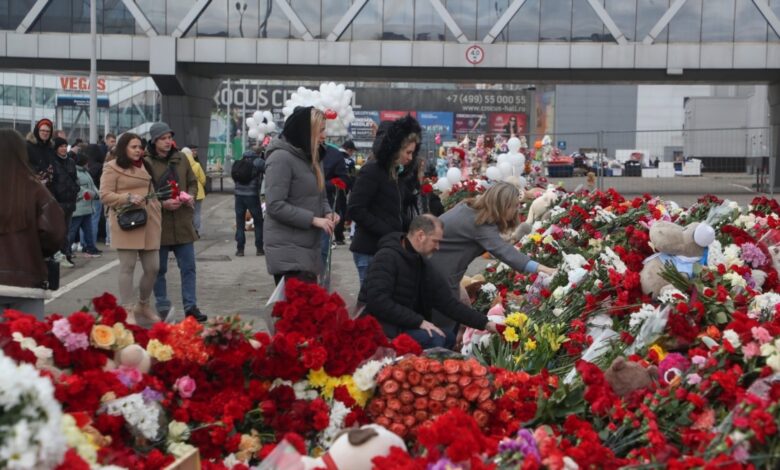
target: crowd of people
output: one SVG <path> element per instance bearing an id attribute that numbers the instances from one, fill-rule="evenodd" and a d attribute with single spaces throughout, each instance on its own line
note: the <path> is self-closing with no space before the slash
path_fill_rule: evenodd
<path id="1" fill-rule="evenodd" d="M 119 287 L 120 301 L 129 313 L 129 321 L 150 324 L 171 314 L 172 306 L 167 296 L 166 279 L 169 251 L 175 254 L 182 279 L 182 295 L 185 314 L 203 322 L 208 318 L 197 307 L 194 245 L 200 226 L 200 208 L 205 195 L 205 174 L 197 159 L 197 146 L 180 149 L 173 142 L 174 133 L 164 122 L 151 125 L 148 141 L 132 133 L 122 134 L 118 142 L 115 135 L 109 133 L 97 144 L 85 144 L 78 139 L 70 147 L 63 131 L 54 129 L 54 122 L 44 118 L 36 123 L 26 140 L 15 130 L 3 129 L 0 133 L 4 151 L 0 156 L 7 171 L 3 172 L 1 192 L 5 202 L 0 211 L 0 245 L 3 250 L 0 265 L 0 307 L 21 309 L 42 318 L 44 301 L 51 290 L 59 288 L 60 267 L 73 268 L 75 256 L 98 257 L 103 253 L 95 245 L 99 234 L 105 233 L 106 246 L 116 248 L 120 264 Z M 133 285 L 133 272 L 139 259 L 143 270 L 136 297 Z M 177 193 L 191 194 L 185 203 L 168 189 L 174 185 Z M 151 306 L 151 292 L 155 294 L 155 310 Z M 131 225 L 122 222 L 133 217 Z"/>

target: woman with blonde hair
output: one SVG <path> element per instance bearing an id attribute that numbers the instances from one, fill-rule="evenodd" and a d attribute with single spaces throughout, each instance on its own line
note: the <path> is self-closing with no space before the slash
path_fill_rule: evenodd
<path id="1" fill-rule="evenodd" d="M 518 223 L 520 190 L 510 183 L 498 182 L 491 187 L 483 194 L 475 198 L 466 199 L 439 217 L 444 225 L 444 233 L 439 249 L 431 258 L 431 264 L 446 278 L 453 295 L 459 298 L 459 283 L 472 261 L 486 251 L 513 269 L 519 271 L 553 274 L 555 270 L 534 261 L 503 239 L 501 235 L 510 232 Z M 435 325 L 453 332 L 459 326 L 447 316 L 435 312 L 433 318 Z"/>
<path id="2" fill-rule="evenodd" d="M 119 281 L 120 301 L 128 312 L 129 323 L 139 322 L 143 326 L 149 326 L 161 319 L 150 305 L 150 298 L 159 269 L 159 252 L 161 240 L 161 206 L 159 200 L 146 198 L 153 186 L 151 173 L 144 164 L 144 149 L 141 138 L 137 134 L 125 133 L 120 136 L 115 152 L 117 158 L 104 164 L 100 186 L 100 197 L 102 202 L 109 210 L 109 222 L 112 246 L 117 249 L 120 266 Z M 145 208 L 147 215 L 147 221 L 143 226 L 129 230 L 120 229 L 117 218 L 117 209 L 128 205 Z M 138 302 L 133 303 L 134 293 L 133 280 L 135 268 L 139 258 L 143 271 L 139 284 Z"/>
<path id="3" fill-rule="evenodd" d="M 305 282 L 315 283 L 321 267 L 320 245 L 323 231 L 330 236 L 339 219 L 329 206 L 325 193 L 325 181 L 319 159 L 324 151 L 323 145 L 325 137 L 325 118 L 322 112 L 312 107 L 298 107 L 286 120 L 281 134 L 271 142 L 266 150 L 265 190 L 266 202 L 266 213 L 263 236 L 267 268 L 277 284 L 284 277 L 295 277 Z"/>

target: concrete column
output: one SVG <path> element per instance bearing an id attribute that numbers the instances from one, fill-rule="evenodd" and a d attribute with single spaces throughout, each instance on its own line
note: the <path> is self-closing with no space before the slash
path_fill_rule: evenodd
<path id="1" fill-rule="evenodd" d="M 177 144 L 180 147 L 196 143 L 200 149 L 201 161 L 205 161 L 208 147 L 211 115 L 214 105 L 214 95 L 221 80 L 196 77 L 180 77 L 186 95 L 162 94 L 162 120 L 168 124 L 174 131 Z"/>
<path id="2" fill-rule="evenodd" d="M 772 192 L 776 193 L 780 192 L 780 82 L 769 84 L 768 91 L 768 96 L 771 132 L 770 165 L 770 170 L 772 177 L 771 186 L 772 184 Z"/>

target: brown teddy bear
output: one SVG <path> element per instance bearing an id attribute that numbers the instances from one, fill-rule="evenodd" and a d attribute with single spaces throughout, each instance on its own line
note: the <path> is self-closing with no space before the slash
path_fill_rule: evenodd
<path id="1" fill-rule="evenodd" d="M 617 395 L 623 397 L 636 390 L 645 388 L 653 384 L 656 380 L 658 374 L 657 367 L 653 365 L 646 368 L 636 362 L 628 361 L 622 357 L 617 357 L 612 363 L 610 367 L 604 372 L 605 378 Z"/>

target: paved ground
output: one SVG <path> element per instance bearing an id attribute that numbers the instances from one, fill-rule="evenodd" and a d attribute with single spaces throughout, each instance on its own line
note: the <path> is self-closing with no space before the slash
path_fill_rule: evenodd
<path id="1" fill-rule="evenodd" d="M 245 318 L 253 320 L 257 328 L 265 329 L 264 316 L 268 313 L 265 304 L 274 289 L 273 278 L 267 274 L 264 257 L 254 257 L 252 233 L 247 234 L 247 257 L 235 258 L 233 199 L 232 193 L 211 193 L 204 203 L 202 239 L 196 243 L 198 279 L 198 304 L 202 312 L 210 316 L 239 313 Z M 47 302 L 46 312 L 68 314 L 88 305 L 91 298 L 107 291 L 117 293 L 118 263 L 115 250 L 99 245 L 104 251 L 103 257 L 94 259 L 76 258 L 76 268 L 62 270 L 61 289 L 55 293 L 57 297 Z M 333 262 L 332 289 L 340 293 L 349 305 L 354 305 L 358 289 L 357 274 L 348 247 L 342 246 L 334 251 Z M 748 204 L 754 195 L 741 188 L 736 195 L 733 184 L 740 184 L 744 181 L 725 178 L 697 179 L 695 187 L 701 186 L 702 190 L 692 194 L 675 194 L 667 197 L 684 206 L 690 205 L 702 194 L 709 192 L 734 200 L 743 205 Z M 648 192 L 661 195 L 658 182 L 639 178 L 606 178 L 607 184 L 613 182 L 627 194 Z M 169 294 L 175 306 L 175 319 L 180 319 L 182 315 L 179 275 L 174 258 L 170 258 L 168 278 Z M 470 274 L 479 272 L 486 261 L 479 259 L 471 265 Z M 564 184 L 572 189 L 578 184 L 576 179 L 563 179 Z M 230 182 L 225 180 L 225 191 L 230 190 Z M 136 282 L 141 273 L 137 267 Z"/>

